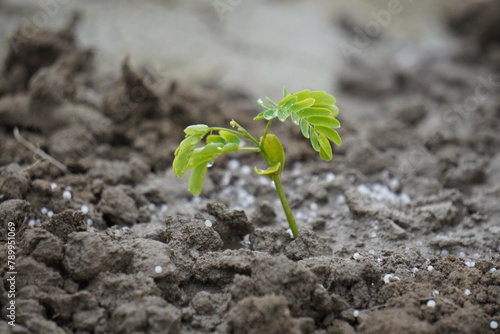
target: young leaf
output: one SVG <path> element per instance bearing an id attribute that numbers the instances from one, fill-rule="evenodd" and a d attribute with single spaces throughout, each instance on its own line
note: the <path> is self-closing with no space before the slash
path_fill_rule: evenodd
<path id="1" fill-rule="evenodd" d="M 221 146 L 226 144 L 226 140 L 220 136 L 218 135 L 210 135 L 206 137 L 206 143 L 208 144 L 213 143 L 221 145 Z"/>
<path id="2" fill-rule="evenodd" d="M 229 143 L 222 147 L 221 155 L 222 154 L 233 152 L 238 150 L 239 148 L 239 144 L 233 143 Z"/>
<path id="3" fill-rule="evenodd" d="M 342 142 L 341 138 L 337 131 L 327 127 L 321 126 L 315 126 L 315 130 L 324 135 L 330 140 L 338 146 L 339 146 L 343 143 Z"/>
<path id="4" fill-rule="evenodd" d="M 327 109 L 331 110 L 331 116 L 335 116 L 334 117 L 338 115 L 339 114 L 339 110 L 337 106 L 335 105 L 331 105 L 327 106 L 323 106 L 323 108 L 329 108 Z"/>
<path id="5" fill-rule="evenodd" d="M 318 140 L 320 147 L 320 156 L 323 160 L 327 161 L 331 160 L 333 155 L 332 150 L 330 143 L 328 139 L 325 135 L 321 134 L 320 134 L 318 138 Z"/>
<path id="6" fill-rule="evenodd" d="M 278 104 L 279 107 L 283 107 L 287 108 L 291 106 L 290 105 L 296 102 L 297 102 L 297 97 L 293 94 L 292 94 L 284 97 Z M 290 102 L 291 101 L 293 102 Z"/>
<path id="7" fill-rule="evenodd" d="M 300 101 L 310 97 L 310 90 L 308 89 L 306 89 L 293 94 L 292 95 L 297 97 L 297 101 Z"/>
<path id="8" fill-rule="evenodd" d="M 302 133 L 305 138 L 309 138 L 310 137 L 309 132 L 310 127 L 309 126 L 309 122 L 308 124 L 307 119 L 303 118 L 300 122 L 300 128 Z"/>
<path id="9" fill-rule="evenodd" d="M 193 195 L 197 196 L 201 194 L 203 187 L 208 167 L 206 162 L 198 165 L 194 167 L 189 180 L 189 184 L 188 186 L 189 190 Z"/>
<path id="10" fill-rule="evenodd" d="M 283 97 L 286 97 L 288 94 L 286 87 L 287 86 L 284 86 L 283 91 Z"/>
<path id="11" fill-rule="evenodd" d="M 289 115 L 288 110 L 283 107 L 282 107 L 278 109 L 278 119 L 282 122 L 283 122 L 287 119 Z"/>
<path id="12" fill-rule="evenodd" d="M 278 113 L 278 110 L 276 109 L 271 109 L 264 112 L 263 113 L 264 118 L 267 120 L 268 120 L 272 119 L 276 117 Z"/>
<path id="13" fill-rule="evenodd" d="M 292 112 L 291 115 L 291 119 L 293 123 L 293 124 L 298 125 L 299 125 L 299 120 L 300 120 L 299 116 L 297 112 Z"/>
<path id="14" fill-rule="evenodd" d="M 319 144 L 317 135 L 315 130 L 314 129 L 310 131 L 310 138 L 311 144 L 314 150 L 318 152 L 320 152 L 320 146 Z"/>
<path id="15" fill-rule="evenodd" d="M 331 116 L 333 112 L 329 109 L 325 107 L 309 107 L 299 111 L 298 114 L 301 117 L 305 117 L 305 118 L 313 116 Z"/>
<path id="16" fill-rule="evenodd" d="M 312 91 L 310 92 L 308 97 L 313 98 L 316 100 L 317 99 L 319 99 L 326 95 L 326 92 L 322 91 Z"/>
<path id="17" fill-rule="evenodd" d="M 289 109 L 292 112 L 297 112 L 303 109 L 307 108 L 311 106 L 315 103 L 315 100 L 311 98 L 307 98 L 292 105 Z"/>
<path id="18" fill-rule="evenodd" d="M 323 126 L 331 128 L 336 128 L 340 127 L 340 122 L 336 119 L 331 117 L 323 116 L 312 116 L 307 118 L 307 120 L 310 124 L 315 125 Z"/>
<path id="19" fill-rule="evenodd" d="M 187 127 L 184 131 L 188 136 L 197 134 L 198 135 L 204 135 L 209 131 L 209 127 L 207 125 L 203 124 L 199 124 L 195 125 L 192 125 Z"/>
<path id="20" fill-rule="evenodd" d="M 336 99 L 331 95 L 329 94 L 325 94 L 325 95 L 321 97 L 316 99 L 315 102 L 314 106 L 327 106 L 336 103 Z"/>
<path id="21" fill-rule="evenodd" d="M 239 137 L 236 135 L 226 131 L 221 130 L 220 132 L 219 130 L 219 135 L 223 138 L 224 138 L 227 143 L 231 143 L 239 145 L 240 141 Z"/>
<path id="22" fill-rule="evenodd" d="M 180 178 L 184 176 L 187 169 L 187 166 L 192 154 L 196 147 L 203 137 L 203 135 L 197 134 L 187 136 L 183 141 L 182 141 L 178 147 L 175 152 L 175 157 L 173 163 L 173 169 L 175 174 Z"/>

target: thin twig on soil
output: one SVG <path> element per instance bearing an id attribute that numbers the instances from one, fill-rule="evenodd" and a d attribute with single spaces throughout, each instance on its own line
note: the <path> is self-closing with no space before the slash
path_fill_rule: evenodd
<path id="1" fill-rule="evenodd" d="M 16 126 L 13 131 L 15 139 L 26 148 L 31 151 L 36 155 L 40 156 L 41 158 L 46 160 L 53 165 L 65 173 L 69 172 L 68 171 L 67 167 L 63 164 L 51 156 L 46 153 L 38 147 L 33 144 L 23 137 L 21 135 L 18 128 Z"/>

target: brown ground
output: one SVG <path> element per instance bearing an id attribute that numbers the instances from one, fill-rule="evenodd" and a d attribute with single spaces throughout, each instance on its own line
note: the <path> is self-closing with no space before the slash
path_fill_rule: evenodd
<path id="1" fill-rule="evenodd" d="M 248 154 L 216 161 L 202 197 L 193 199 L 187 192 L 185 181 L 178 181 L 169 167 L 184 127 L 197 122 L 223 126 L 233 117 L 256 134 L 263 125 L 248 122 L 259 110 L 246 93 L 213 87 L 188 87 L 174 82 L 163 92 L 149 75 L 123 61 L 121 80 L 108 88 L 94 81 L 91 50 L 79 49 L 74 37 L 77 20 L 61 31 L 39 31 L 29 38 L 17 32 L 0 76 L 0 263 L 7 264 L 7 222 L 16 224 L 16 327 L 7 325 L 8 267 L 2 267 L 3 283 L 0 287 L 1 333 L 456 333 L 495 333 L 491 321 L 500 322 L 500 173 L 500 54 L 498 28 L 499 2 L 480 2 L 450 11 L 448 24 L 467 47 L 449 56 L 409 49 L 394 55 L 394 45 L 382 37 L 373 47 L 371 58 L 354 62 L 338 82 L 343 94 L 351 96 L 356 112 L 350 113 L 339 100 L 344 142 L 331 163 L 320 162 L 296 129 L 281 125 L 276 131 L 286 146 L 288 166 L 283 179 L 302 232 L 300 238 L 291 241 L 270 182 L 251 173 L 255 156 Z M 17 127 L 20 136 L 61 163 L 42 159 L 13 135 Z M 410 66 L 399 60 L 411 54 L 415 62 Z"/>

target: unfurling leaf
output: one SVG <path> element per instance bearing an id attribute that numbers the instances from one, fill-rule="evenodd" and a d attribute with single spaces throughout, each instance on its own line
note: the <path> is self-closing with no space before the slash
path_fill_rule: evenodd
<path id="1" fill-rule="evenodd" d="M 200 135 L 204 136 L 209 130 L 209 128 L 207 125 L 203 124 L 199 124 L 195 125 L 192 125 L 187 127 L 184 131 L 188 136 L 191 135 Z"/>
<path id="2" fill-rule="evenodd" d="M 189 180 L 189 190 L 193 195 L 197 196 L 201 194 L 203 187 L 208 167 L 206 162 L 203 164 L 199 164 L 198 166 L 194 167 Z"/>
<path id="3" fill-rule="evenodd" d="M 193 134 L 195 135 L 190 135 L 184 139 L 174 153 L 175 157 L 173 163 L 173 168 L 175 175 L 181 178 L 185 175 L 186 170 L 188 169 L 187 166 L 195 148 L 204 136 L 199 134 Z"/>

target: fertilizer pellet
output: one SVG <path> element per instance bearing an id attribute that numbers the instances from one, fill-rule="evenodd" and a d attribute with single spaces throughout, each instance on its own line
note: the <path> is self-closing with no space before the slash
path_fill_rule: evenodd
<path id="1" fill-rule="evenodd" d="M 155 267 L 155 272 L 159 274 L 163 272 L 163 270 L 162 266 L 159 266 L 159 265 Z"/>
<path id="2" fill-rule="evenodd" d="M 207 219 L 208 220 L 205 220 L 204 224 L 206 225 L 204 226 L 211 227 L 212 227 L 212 221 L 211 221 Z"/>
<path id="3" fill-rule="evenodd" d="M 357 318 L 359 316 L 360 312 L 359 310 L 354 310 L 353 312 L 353 316 Z"/>
<path id="4" fill-rule="evenodd" d="M 465 289 L 464 292 L 464 294 L 468 296 L 469 294 L 470 296 L 471 292 L 469 289 Z"/>
<path id="5" fill-rule="evenodd" d="M 46 214 L 48 213 L 48 209 L 46 207 L 42 207 L 41 209 L 41 213 L 45 215 Z"/>
<path id="6" fill-rule="evenodd" d="M 89 207 L 86 205 L 82 205 L 81 207 L 81 211 L 85 214 L 87 214 L 89 211 Z"/>
<path id="7" fill-rule="evenodd" d="M 471 260 L 467 261 L 465 261 L 466 266 L 471 267 L 471 268 L 475 266 L 475 261 Z"/>
<path id="8" fill-rule="evenodd" d="M 54 213 L 52 210 L 50 210 L 47 212 L 47 216 L 50 218 L 53 217 Z"/>
<path id="9" fill-rule="evenodd" d="M 426 305 L 429 307 L 435 308 L 434 307 L 436 306 L 436 302 L 433 300 L 428 300 Z"/>
<path id="10" fill-rule="evenodd" d="M 498 327 L 498 322 L 496 321 L 491 321 L 490 324 L 490 328 L 495 329 L 499 328 Z"/>
<path id="11" fill-rule="evenodd" d="M 92 219 L 88 218 L 86 222 L 89 227 L 90 227 L 94 224 L 93 223 Z"/>
<path id="12" fill-rule="evenodd" d="M 72 195 L 70 191 L 68 190 L 64 190 L 62 194 L 63 198 L 66 199 L 70 200 L 72 197 Z"/>
<path id="13" fill-rule="evenodd" d="M 361 254 L 357 252 L 353 254 L 353 258 L 356 260 L 358 260 L 362 258 Z"/>
<path id="14" fill-rule="evenodd" d="M 433 290 L 432 295 L 435 297 L 440 295 L 438 294 L 440 294 L 438 290 Z"/>
<path id="15" fill-rule="evenodd" d="M 53 182 L 52 184 L 51 182 L 50 188 L 51 186 L 51 190 L 53 190 L 57 189 L 58 185 L 57 187 L 57 183 Z"/>

